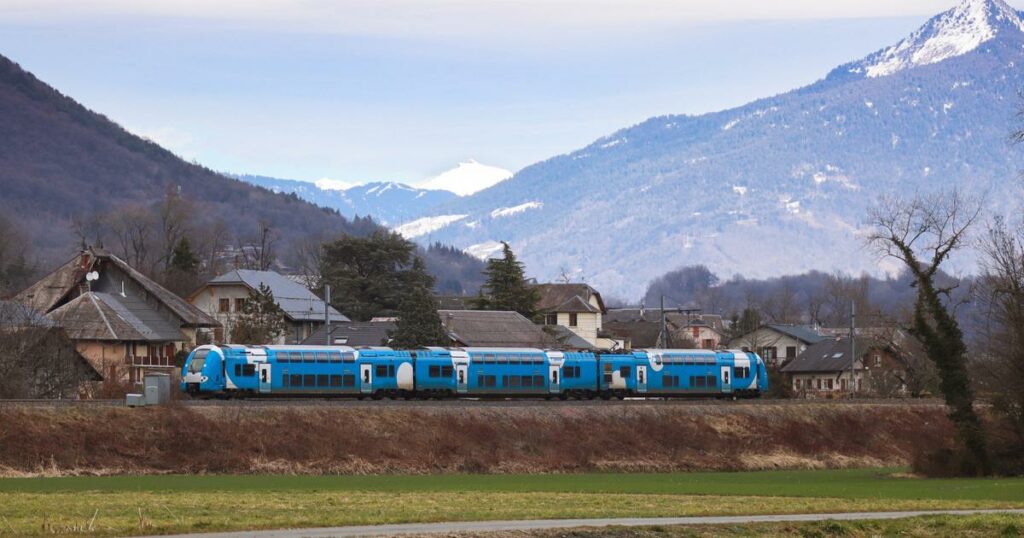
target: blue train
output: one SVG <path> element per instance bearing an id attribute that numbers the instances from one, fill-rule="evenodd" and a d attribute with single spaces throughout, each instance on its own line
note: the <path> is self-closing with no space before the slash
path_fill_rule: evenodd
<path id="1" fill-rule="evenodd" d="M 356 348 L 341 346 L 276 346 L 208 345 L 195 348 L 183 365 L 180 388 L 184 392 L 197 396 L 240 397 L 262 395 L 379 398 L 521 397 L 568 398 L 680 397 L 685 396 L 722 397 L 756 397 L 767 390 L 767 374 L 763 360 L 755 353 L 731 351 L 650 349 L 616 353 L 570 352 L 500 348 L 429 348 L 412 351 L 383 348 Z"/>

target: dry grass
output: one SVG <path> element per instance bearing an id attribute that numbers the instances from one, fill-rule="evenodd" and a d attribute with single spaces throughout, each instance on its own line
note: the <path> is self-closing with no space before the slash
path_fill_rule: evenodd
<path id="1" fill-rule="evenodd" d="M 535 472 L 732 470 L 904 466 L 910 463 L 916 446 L 943 446 L 953 435 L 941 406 L 805 404 L 799 405 L 754 405 L 512 407 L 360 408 L 335 407 L 125 408 L 0 409 L 0 476 L 149 473 L 400 474 L 449 473 L 530 473 Z"/>

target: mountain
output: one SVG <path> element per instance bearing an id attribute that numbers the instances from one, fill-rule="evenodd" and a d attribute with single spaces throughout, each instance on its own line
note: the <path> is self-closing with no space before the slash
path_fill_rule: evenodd
<path id="1" fill-rule="evenodd" d="M 425 189 L 450 191 L 460 196 L 467 196 L 491 187 L 511 177 L 513 173 L 502 168 L 481 164 L 471 158 L 469 161 L 460 163 L 456 168 L 449 170 L 418 185 L 421 188 Z"/>
<path id="2" fill-rule="evenodd" d="M 862 240 L 867 212 L 880 194 L 909 194 L 958 186 L 969 193 L 986 194 L 990 212 L 1013 214 L 1021 209 L 1019 171 L 1024 169 L 1024 149 L 1010 145 L 1009 136 L 1018 126 L 1019 89 L 1024 88 L 1024 34 L 1019 13 L 1000 0 L 969 0 L 929 21 L 919 30 L 898 44 L 838 68 L 811 85 L 736 108 L 707 114 L 659 116 L 606 136 L 581 149 L 531 165 L 494 187 L 443 205 L 420 218 L 424 235 L 482 256 L 493 253 L 500 240 L 510 241 L 532 275 L 544 281 L 562 274 L 584 279 L 605 293 L 637 299 L 652 278 L 682 265 L 704 264 L 721 276 L 767 277 L 810 270 L 870 272 L 895 268 L 865 249 Z"/>
<path id="3" fill-rule="evenodd" d="M 416 188 L 400 183 L 392 182 L 376 182 L 338 188 L 332 182 L 324 181 L 316 183 L 251 175 L 238 175 L 239 180 L 280 193 L 289 193 L 314 204 L 336 210 L 344 216 L 351 218 L 358 216 L 370 216 L 383 225 L 392 225 L 414 219 L 430 208 L 456 198 L 457 194 L 447 191 Z"/>
<path id="4" fill-rule="evenodd" d="M 86 217 L 129 205 L 155 203 L 172 188 L 200 205 L 200 214 L 221 221 L 236 238 L 257 236 L 261 220 L 270 221 L 285 243 L 324 233 L 367 233 L 376 227 L 368 222 L 353 223 L 334 211 L 316 207 L 293 196 L 272 193 L 183 160 L 154 143 L 134 135 L 107 118 L 88 109 L 44 83 L 7 58 L 0 55 L 0 212 L 31 237 L 37 253 L 49 262 L 63 261 L 74 246 L 70 223 L 74 217 Z"/>

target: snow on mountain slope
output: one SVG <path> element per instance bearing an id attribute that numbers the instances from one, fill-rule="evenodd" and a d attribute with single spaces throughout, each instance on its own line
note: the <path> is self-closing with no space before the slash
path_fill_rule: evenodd
<path id="1" fill-rule="evenodd" d="M 1024 21 L 1019 13 L 1002 0 L 966 0 L 954 8 L 935 17 L 913 34 L 895 45 L 879 51 L 858 62 L 845 66 L 850 73 L 872 77 L 886 76 L 912 67 L 932 64 L 971 52 L 1003 32 L 1018 33 L 1024 31 Z"/>
<path id="2" fill-rule="evenodd" d="M 509 178 L 513 175 L 510 171 L 500 168 L 482 164 L 470 158 L 467 162 L 460 163 L 457 167 L 416 185 L 419 189 L 438 190 L 444 190 L 452 192 L 460 196 L 467 196 L 488 188 Z"/>
<path id="3" fill-rule="evenodd" d="M 970 0 L 930 21 L 906 41 L 905 53 L 935 36 L 950 36 L 953 20 L 971 32 L 966 42 L 984 44 L 940 61 L 932 54 L 882 77 L 850 72 L 850 65 L 875 65 L 879 61 L 851 63 L 815 84 L 729 110 L 694 116 L 659 116 L 601 138 L 584 148 L 526 167 L 510 179 L 478 193 L 444 203 L 428 215 L 469 215 L 464 219 L 431 232 L 429 237 L 479 255 L 507 240 L 526 265 L 529 275 L 544 280 L 555 278 L 565 269 L 576 271 L 604 293 L 629 299 L 641 297 L 649 280 L 682 265 L 705 264 L 721 276 L 767 277 L 813 269 L 854 273 L 887 270 L 862 243 L 866 214 L 881 194 L 911 195 L 955 186 L 970 194 L 988 193 L 987 214 L 1019 214 L 1024 205 L 1018 178 L 1024 167 L 1024 148 L 1007 143 L 1009 134 L 1018 128 L 1019 89 L 1024 87 L 1024 32 L 1017 30 L 1018 21 L 1001 0 Z M 491 213 L 535 203 L 529 210 L 499 217 Z"/>
<path id="4" fill-rule="evenodd" d="M 467 217 L 467 215 L 463 214 L 461 215 L 446 215 L 420 218 L 394 228 L 394 231 L 408 239 L 412 239 L 418 237 L 426 235 Z"/>
<path id="5" fill-rule="evenodd" d="M 276 192 L 293 194 L 305 200 L 321 206 L 337 210 L 343 215 L 350 217 L 359 216 L 369 216 L 384 225 L 395 224 L 418 218 L 435 206 L 457 198 L 454 193 L 447 191 L 418 189 L 398 182 L 380 182 L 352 185 L 337 180 L 323 179 L 314 183 L 250 175 L 235 176 L 248 183 L 263 187 Z"/>

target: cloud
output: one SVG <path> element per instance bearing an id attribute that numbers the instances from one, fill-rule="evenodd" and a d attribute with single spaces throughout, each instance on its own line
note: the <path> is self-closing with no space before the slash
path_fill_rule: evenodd
<path id="1" fill-rule="evenodd" d="M 45 23 L 62 19 L 70 21 L 128 18 L 187 19 L 262 27 L 267 29 L 364 35 L 419 37 L 481 37 L 499 35 L 523 37 L 532 31 L 555 34 L 570 31 L 600 31 L 675 27 L 695 23 L 720 21 L 810 19 L 930 15 L 954 5 L 956 1 L 906 0 L 897 3 L 890 0 L 779 0 L 768 2 L 761 0 L 456 0 L 204 0 L 95 0 L 87 3 L 74 0 L 6 0 L 0 20 Z"/>

